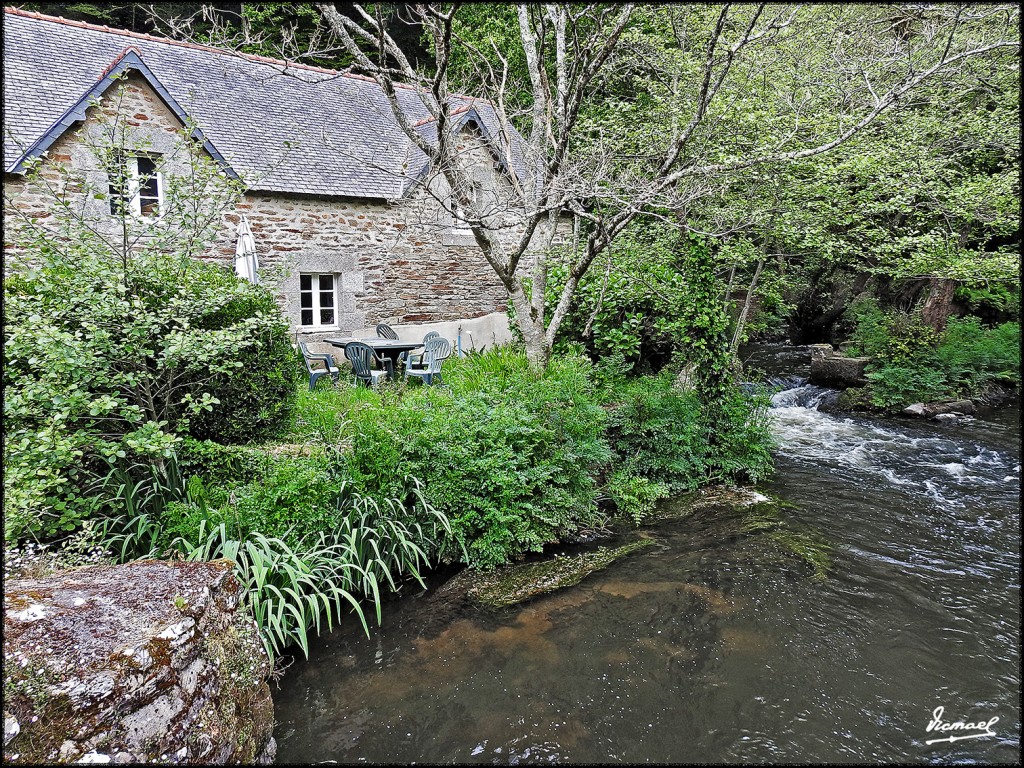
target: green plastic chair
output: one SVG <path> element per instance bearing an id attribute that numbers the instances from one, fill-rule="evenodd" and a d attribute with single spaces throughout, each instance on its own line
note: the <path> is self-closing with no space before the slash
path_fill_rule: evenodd
<path id="1" fill-rule="evenodd" d="M 425 343 L 423 357 L 423 368 L 417 368 L 407 367 L 405 371 L 406 378 L 412 376 L 420 379 L 427 385 L 433 385 L 435 378 L 439 383 L 441 379 L 441 370 L 444 360 L 450 357 L 452 350 L 450 341 L 436 336 Z"/>
<path id="2" fill-rule="evenodd" d="M 309 390 L 313 391 L 319 378 L 330 375 L 335 382 L 339 379 L 340 372 L 331 353 L 313 353 L 309 351 L 305 342 L 298 342 L 307 370 L 310 375 Z M 321 369 L 317 367 L 318 364 L 325 367 Z"/>
<path id="3" fill-rule="evenodd" d="M 423 352 L 403 352 L 400 356 L 406 367 L 411 367 L 423 368 Z M 429 331 L 424 336 L 422 341 L 424 348 L 429 340 L 436 338 L 440 338 L 440 334 L 435 331 Z"/>
<path id="4" fill-rule="evenodd" d="M 392 340 L 397 340 L 399 337 L 392 327 L 385 323 L 376 325 L 376 332 L 379 337 Z"/>
<path id="5" fill-rule="evenodd" d="M 371 347 L 361 342 L 351 342 L 345 346 L 345 356 L 351 362 L 354 375 L 360 381 L 370 386 L 375 386 L 383 378 L 394 378 L 393 365 L 391 359 L 378 357 Z M 378 364 L 379 368 L 372 367 L 374 362 Z"/>

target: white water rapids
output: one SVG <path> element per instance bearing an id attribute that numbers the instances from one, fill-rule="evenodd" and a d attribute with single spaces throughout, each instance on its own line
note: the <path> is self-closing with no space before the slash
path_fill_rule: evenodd
<path id="1" fill-rule="evenodd" d="M 834 401 L 836 392 L 794 380 L 795 386 L 776 393 L 772 398 L 773 432 L 778 442 L 778 453 L 789 458 L 826 467 L 877 487 L 886 484 L 928 497 L 942 506 L 962 507 L 969 501 L 983 501 L 987 492 L 1019 483 L 1020 469 L 1019 457 L 986 446 L 974 438 L 1000 426 L 972 420 L 956 425 L 940 425 L 933 422 L 881 422 L 845 415 L 824 413 L 817 409 L 825 402 Z"/>

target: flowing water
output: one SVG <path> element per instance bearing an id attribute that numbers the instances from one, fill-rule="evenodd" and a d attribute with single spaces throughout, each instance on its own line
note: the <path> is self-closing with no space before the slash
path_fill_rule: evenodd
<path id="1" fill-rule="evenodd" d="M 368 641 L 354 622 L 312 644 L 310 660 L 295 663 L 275 694 L 280 762 L 461 762 L 502 763 L 593 762 L 1020 762 L 1020 407 L 1004 408 L 959 425 L 854 417 L 817 411 L 833 395 L 793 377 L 806 371 L 806 350 L 758 349 L 751 361 L 790 375 L 772 410 L 778 446 L 776 474 L 757 488 L 776 502 L 748 508 L 713 506 L 648 528 L 658 542 L 565 590 L 499 611 L 439 601 L 433 588 L 387 605 L 384 624 Z M 941 721 L 993 722 L 989 732 L 927 730 L 939 706 Z M 981 736 L 948 742 L 949 734 Z"/>

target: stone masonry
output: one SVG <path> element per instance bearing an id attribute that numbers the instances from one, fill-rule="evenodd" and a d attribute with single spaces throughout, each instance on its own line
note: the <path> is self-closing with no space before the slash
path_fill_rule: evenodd
<path id="1" fill-rule="evenodd" d="M 403 199 L 391 202 L 353 198 L 330 198 L 249 190 L 241 199 L 235 212 L 225 216 L 224 229 L 208 258 L 233 266 L 235 229 L 243 213 L 254 230 L 262 280 L 274 291 L 299 340 L 316 341 L 332 335 L 346 335 L 376 323 L 415 324 L 478 318 L 506 310 L 506 292 L 465 227 L 459 227 L 437 198 L 444 195 L 443 182 L 435 178 Z M 148 151 L 171 155 L 183 125 L 142 77 L 132 73 L 121 87 L 108 89 L 99 107 L 110 117 L 120 111 Z M 299 323 L 299 273 L 332 273 L 336 276 L 338 326 L 305 333 Z M 476 131 L 466 130 L 462 136 L 462 149 L 474 164 L 474 182 L 487 191 L 487 207 L 504 222 L 512 220 L 511 185 L 497 168 L 495 159 Z M 5 174 L 4 205 L 5 233 L 13 233 L 16 221 L 23 216 L 45 221 L 51 214 L 46 196 L 29 189 L 22 175 Z M 68 164 L 102 184 L 94 159 L 81 138 L 98 127 L 94 106 L 84 124 L 60 137 L 48 151 L 49 162 Z M 83 201 L 102 228 L 113 225 L 106 200 Z M 11 234 L 5 235 L 5 251 L 11 253 L 16 247 Z M 502 235 L 510 241 L 520 234 L 510 225 Z M 58 177 L 51 171 L 43 176 L 52 183 Z M 524 261 L 519 270 L 525 274 L 531 263 Z"/>

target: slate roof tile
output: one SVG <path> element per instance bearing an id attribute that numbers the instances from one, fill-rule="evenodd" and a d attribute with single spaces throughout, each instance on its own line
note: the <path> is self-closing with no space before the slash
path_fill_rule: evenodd
<path id="1" fill-rule="evenodd" d="M 10 170 L 28 146 L 46 132 L 102 75 L 128 45 L 137 49 L 142 60 L 252 189 L 317 195 L 395 199 L 405 194 L 425 168 L 426 158 L 401 131 L 380 88 L 368 78 L 311 67 L 290 67 L 291 75 L 281 73 L 285 63 L 128 32 L 8 9 L 4 13 L 4 168 Z M 489 103 L 461 97 L 481 123 L 485 133 L 497 138 L 497 119 Z M 398 89 L 400 104 L 414 122 L 430 117 L 412 88 Z M 526 178 L 521 152 L 517 152 L 513 171 Z M 519 150 L 523 140 L 515 134 L 513 144 Z"/>

